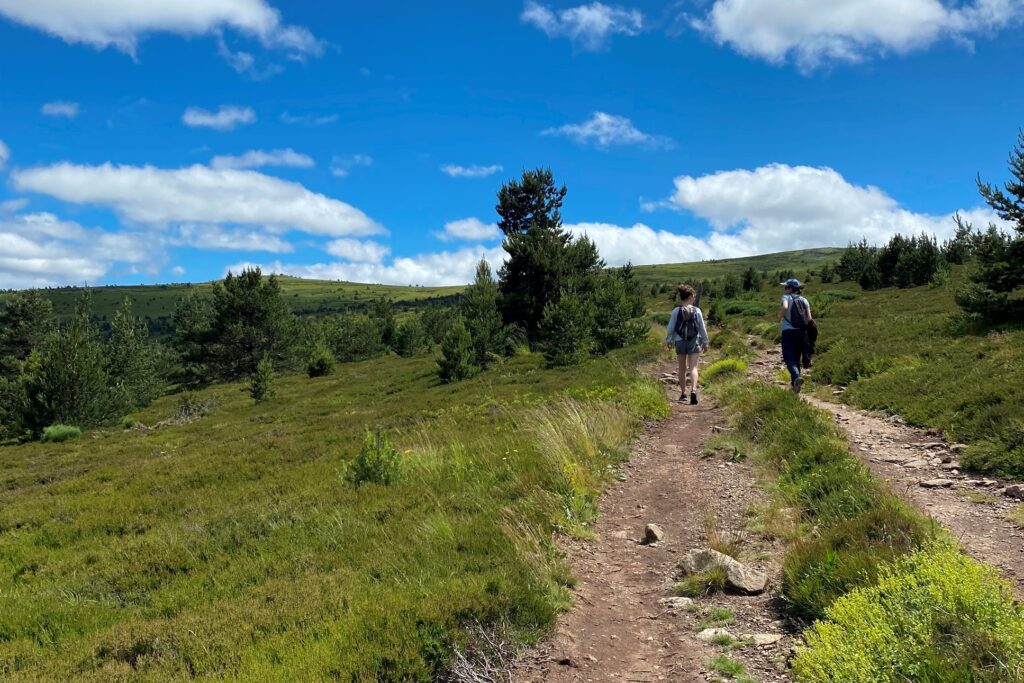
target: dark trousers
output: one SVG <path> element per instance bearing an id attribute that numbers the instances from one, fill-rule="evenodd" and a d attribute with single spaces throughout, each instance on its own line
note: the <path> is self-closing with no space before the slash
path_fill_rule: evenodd
<path id="1" fill-rule="evenodd" d="M 783 358 L 791 377 L 791 385 L 801 376 L 801 362 L 805 346 L 806 334 L 805 330 L 790 329 L 782 331 L 782 348 Z"/>

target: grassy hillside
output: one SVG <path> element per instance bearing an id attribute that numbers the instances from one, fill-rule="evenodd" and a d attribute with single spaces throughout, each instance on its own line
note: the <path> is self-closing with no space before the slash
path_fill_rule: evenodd
<path id="1" fill-rule="evenodd" d="M 0 669 L 4 681 L 163 680 L 200 677 L 233 680 L 429 680 L 439 674 L 452 647 L 467 645 L 461 626 L 475 622 L 529 637 L 548 624 L 566 600 L 567 569 L 550 543 L 552 527 L 583 534 L 596 513 L 595 495 L 624 451 L 638 416 L 666 410 L 660 386 L 638 380 L 631 368 L 655 349 L 627 349 L 568 369 L 545 369 L 538 355 L 519 355 L 469 381 L 450 386 L 437 383 L 434 357 L 386 358 L 342 365 L 335 375 L 316 379 L 295 375 L 278 378 L 276 399 L 255 405 L 243 384 L 218 385 L 188 397 L 167 396 L 130 419 L 139 425 L 173 421 L 156 429 L 99 429 L 62 444 L 37 442 L 0 449 Z M 399 451 L 399 480 L 391 485 L 353 484 L 345 476 L 369 429 L 384 430 Z M 199 407 L 208 414 L 189 424 L 173 423 Z"/>
<path id="2" fill-rule="evenodd" d="M 638 281 L 649 287 L 653 284 L 675 284 L 702 279 L 711 279 L 723 277 L 730 274 L 738 275 L 750 267 L 760 272 L 767 271 L 774 276 L 775 271 L 790 270 L 799 273 L 817 269 L 829 262 L 838 260 L 844 249 L 838 248 L 818 248 L 739 258 L 683 263 L 640 266 L 633 267 Z"/>
<path id="3" fill-rule="evenodd" d="M 969 325 L 955 302 L 954 291 L 968 276 L 964 267 L 956 267 L 945 285 L 865 291 L 854 283 L 822 284 L 811 279 L 805 292 L 819 320 L 821 332 L 818 357 L 810 377 L 819 382 L 847 386 L 841 400 L 857 406 L 899 414 L 913 424 L 943 430 L 947 438 L 972 445 L 963 458 L 964 464 L 978 471 L 1024 478 L 1024 329 L 1018 324 L 992 328 Z M 771 282 L 759 292 L 746 294 L 742 299 L 720 302 L 731 327 L 776 340 L 779 326 L 775 317 L 780 289 Z M 671 305 L 661 297 L 650 305 L 666 312 Z M 663 276 L 672 271 L 657 266 L 653 276 Z M 801 278 L 805 272 L 795 269 Z"/>
<path id="4" fill-rule="evenodd" d="M 365 305 L 372 300 L 382 297 L 390 297 L 400 304 L 412 304 L 429 300 L 446 300 L 459 293 L 464 287 L 421 287 L 378 285 L 303 279 L 285 276 L 279 276 L 286 299 L 294 312 L 300 315 L 334 313 Z M 100 320 L 109 320 L 126 296 L 132 299 L 135 313 L 143 318 L 152 321 L 169 321 L 177 301 L 193 289 L 209 290 L 210 283 L 137 286 L 106 286 L 93 289 L 93 309 Z M 82 292 L 82 288 L 65 288 L 45 290 L 45 294 L 54 303 L 54 310 L 58 317 L 65 318 L 72 313 Z M 0 302 L 6 294 L 0 292 Z"/>

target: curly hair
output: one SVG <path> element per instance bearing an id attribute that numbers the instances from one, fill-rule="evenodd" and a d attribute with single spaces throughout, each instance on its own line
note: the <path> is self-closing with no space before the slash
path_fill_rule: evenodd
<path id="1" fill-rule="evenodd" d="M 696 296 L 696 292 L 694 288 L 687 284 L 682 284 L 678 286 L 677 291 L 681 301 L 685 301 L 689 298 L 692 298 Z"/>

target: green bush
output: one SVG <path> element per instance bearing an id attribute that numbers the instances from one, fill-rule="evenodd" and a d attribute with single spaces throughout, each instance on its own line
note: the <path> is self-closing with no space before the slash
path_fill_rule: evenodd
<path id="1" fill-rule="evenodd" d="M 460 317 L 449 328 L 441 343 L 442 355 L 438 362 L 438 377 L 444 383 L 451 383 L 461 381 L 469 378 L 476 374 L 480 368 L 474 364 L 474 351 L 471 337 L 463 321 Z"/>
<path id="2" fill-rule="evenodd" d="M 332 352 L 326 345 L 318 344 L 311 353 L 307 361 L 306 368 L 307 375 L 311 378 L 326 376 L 333 372 L 335 364 L 335 360 Z"/>
<path id="3" fill-rule="evenodd" d="M 592 308 L 578 293 L 569 290 L 563 291 L 557 301 L 550 302 L 545 306 L 540 326 L 541 342 L 544 354 L 550 366 L 569 366 L 581 363 L 589 353 L 592 343 L 591 333 L 589 326 Z"/>
<path id="4" fill-rule="evenodd" d="M 43 430 L 41 440 L 45 442 L 52 442 L 57 443 L 62 442 L 79 437 L 81 433 L 80 427 L 60 424 L 55 424 L 47 427 Z"/>
<path id="5" fill-rule="evenodd" d="M 702 372 L 702 379 L 706 381 L 710 381 L 722 376 L 745 375 L 748 369 L 746 361 L 730 358 L 726 358 L 713 363 L 706 369 Z"/>
<path id="6" fill-rule="evenodd" d="M 927 547 L 880 569 L 877 584 L 850 592 L 827 611 L 827 618 L 809 630 L 793 664 L 794 679 L 802 683 L 841 681 L 845 683 L 879 683 L 911 681 L 977 682 L 1024 681 L 1024 618 L 1020 606 L 1014 604 L 1012 590 L 994 570 L 966 557 L 952 543 Z"/>
<path id="7" fill-rule="evenodd" d="M 723 310 L 726 315 L 755 316 L 764 316 L 770 311 L 769 306 L 761 302 L 744 300 L 733 300 L 725 303 Z"/>
<path id="8" fill-rule="evenodd" d="M 269 355 L 265 354 L 262 359 L 257 365 L 250 379 L 250 396 L 258 403 L 265 401 L 273 397 L 274 393 L 273 380 L 273 365 Z"/>
<path id="9" fill-rule="evenodd" d="M 359 454 L 349 464 L 345 474 L 346 480 L 357 488 L 367 482 L 383 485 L 391 485 L 399 480 L 401 472 L 401 463 L 399 455 L 384 433 L 379 432 L 368 432 L 364 438 L 364 442 Z"/>
<path id="10" fill-rule="evenodd" d="M 670 407 L 663 386 L 652 378 L 645 375 L 634 380 L 629 386 L 625 399 L 627 406 L 632 413 L 642 418 L 662 420 L 670 415 Z"/>

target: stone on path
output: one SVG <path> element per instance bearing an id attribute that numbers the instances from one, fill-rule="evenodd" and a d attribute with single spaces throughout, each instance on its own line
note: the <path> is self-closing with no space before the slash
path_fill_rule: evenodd
<path id="1" fill-rule="evenodd" d="M 646 525 L 644 536 L 642 543 L 646 545 L 653 544 L 661 541 L 664 537 L 664 532 L 659 525 L 651 523 Z"/>
<path id="2" fill-rule="evenodd" d="M 1002 491 L 1002 495 L 1020 500 L 1024 500 L 1024 485 L 1020 484 L 1015 484 L 1006 487 Z"/>
<path id="3" fill-rule="evenodd" d="M 949 479 L 932 479 L 930 480 L 924 480 L 919 482 L 919 486 L 926 488 L 948 488 L 953 486 L 955 482 Z"/>
<path id="4" fill-rule="evenodd" d="M 685 597 L 666 597 L 659 600 L 660 604 L 664 605 L 669 609 L 686 609 L 693 605 L 694 603 L 693 599 Z"/>
<path id="5" fill-rule="evenodd" d="M 764 591 L 767 583 L 767 576 L 763 573 L 750 568 L 746 566 L 729 556 L 712 549 L 696 549 L 689 552 L 683 557 L 679 564 L 680 568 L 688 575 L 704 573 L 715 568 L 723 568 L 726 572 L 726 581 L 727 585 L 739 591 L 749 594 L 759 594 Z"/>
<path id="6" fill-rule="evenodd" d="M 717 638 L 725 636 L 734 639 L 734 637 L 728 630 L 721 628 L 708 628 L 698 633 L 696 637 L 700 640 L 707 642 L 712 642 Z"/>
<path id="7" fill-rule="evenodd" d="M 760 633 L 756 634 L 743 634 L 740 636 L 740 640 L 745 641 L 751 641 L 754 645 L 761 646 L 765 646 L 772 645 L 782 640 L 784 636 L 782 634 L 764 633 Z"/>

